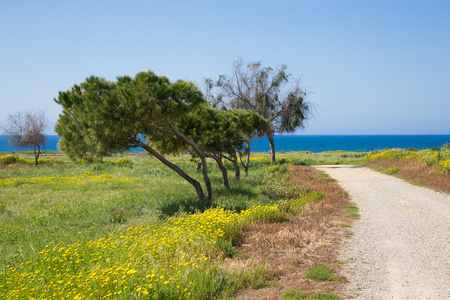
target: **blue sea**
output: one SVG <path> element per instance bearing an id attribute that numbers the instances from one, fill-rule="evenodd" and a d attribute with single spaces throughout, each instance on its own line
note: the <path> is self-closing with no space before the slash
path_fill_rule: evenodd
<path id="1" fill-rule="evenodd" d="M 345 151 L 370 151 L 383 149 L 402 148 L 413 148 L 420 150 L 443 146 L 446 142 L 450 142 L 450 135 L 280 135 L 274 137 L 276 150 L 277 152 L 304 151 L 318 152 L 342 150 Z M 270 151 L 268 139 L 265 137 L 256 139 L 251 142 L 251 152 L 266 152 Z M 0 152 L 25 151 L 33 150 L 32 148 L 28 149 L 13 148 L 7 146 L 8 136 L 0 136 Z M 46 146 L 40 150 L 51 151 L 58 151 L 57 144 L 59 136 L 49 134 Z M 141 149 L 135 149 L 131 151 L 144 151 Z"/>

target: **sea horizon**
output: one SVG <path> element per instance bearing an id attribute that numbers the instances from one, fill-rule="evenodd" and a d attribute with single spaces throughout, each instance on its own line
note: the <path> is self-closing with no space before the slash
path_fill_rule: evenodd
<path id="1" fill-rule="evenodd" d="M 402 149 L 413 148 L 417 150 L 422 150 L 441 146 L 447 142 L 450 142 L 450 134 L 325 134 L 320 135 L 304 134 L 287 134 L 274 136 L 276 151 L 279 152 L 304 151 L 318 152 L 331 151 L 372 151 L 385 149 L 402 148 Z M 251 152 L 268 152 L 270 149 L 267 137 L 256 138 L 251 141 Z M 0 152 L 25 151 L 34 150 L 30 148 L 9 147 L 7 144 L 8 140 L 8 136 L 4 135 L 0 135 Z M 40 150 L 45 151 L 58 151 L 57 144 L 60 138 L 58 135 L 46 135 L 48 139 L 46 145 Z M 130 150 L 129 152 L 144 151 L 143 149 L 139 148 Z"/>

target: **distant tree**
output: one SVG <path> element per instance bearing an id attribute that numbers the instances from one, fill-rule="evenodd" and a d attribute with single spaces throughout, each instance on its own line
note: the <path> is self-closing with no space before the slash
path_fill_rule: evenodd
<path id="1" fill-rule="evenodd" d="M 269 139 L 271 155 L 271 162 L 274 163 L 276 159 L 275 154 L 275 145 L 273 137 L 276 133 L 294 132 L 298 128 L 304 127 L 306 121 L 312 114 L 313 107 L 311 103 L 305 100 L 306 91 L 300 87 L 299 80 L 288 86 L 290 74 L 286 73 L 287 67 L 284 65 L 276 69 L 265 67 L 259 62 L 250 63 L 245 65 L 241 59 L 234 63 L 232 75 L 220 75 L 217 85 L 221 88 L 221 94 L 213 100 L 215 101 L 222 100 L 228 107 L 238 109 L 248 109 L 258 113 L 267 121 L 267 128 L 265 134 Z"/>
<path id="2" fill-rule="evenodd" d="M 168 160 L 152 146 L 152 141 L 166 132 L 170 132 L 175 135 L 197 153 L 206 166 L 206 159 L 204 154 L 198 147 L 194 141 L 187 138 L 176 126 L 177 120 L 200 104 L 205 103 L 202 94 L 194 84 L 180 80 L 172 84 L 167 77 L 155 75 L 152 71 L 138 73 L 134 78 L 128 76 L 118 77 L 117 82 L 109 82 L 104 79 L 92 76 L 80 85 L 75 85 L 68 91 L 59 93 L 56 103 L 63 105 L 63 111 L 54 130 L 61 136 L 59 147 L 72 158 L 83 157 L 88 153 L 99 155 L 108 151 L 121 151 L 133 148 L 141 147 L 164 164 L 176 172 L 194 187 L 200 200 L 210 203 L 212 196 L 211 184 L 206 167 L 202 170 L 206 189 L 206 197 L 199 182 L 187 174 L 180 168 Z"/>
<path id="3" fill-rule="evenodd" d="M 32 111 L 20 112 L 20 111 L 8 116 L 8 120 L 7 124 L 3 129 L 4 134 L 9 136 L 9 144 L 21 148 L 33 147 L 36 167 L 38 165 L 38 161 L 41 151 L 41 147 L 45 146 L 47 138 L 46 139 L 45 132 L 48 126 L 48 122 L 43 111 L 37 110 Z"/>

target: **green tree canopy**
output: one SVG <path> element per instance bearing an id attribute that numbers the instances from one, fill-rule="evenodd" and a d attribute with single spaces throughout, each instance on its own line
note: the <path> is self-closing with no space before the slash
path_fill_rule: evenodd
<path id="1" fill-rule="evenodd" d="M 237 164 L 237 153 L 245 148 L 254 132 L 265 132 L 266 121 L 258 114 L 247 110 L 243 111 L 237 110 L 219 110 L 211 107 L 207 104 L 202 104 L 195 109 L 183 115 L 178 121 L 176 127 L 185 134 L 187 138 L 194 140 L 203 153 L 216 161 L 223 176 L 223 183 L 226 188 L 229 188 L 227 171 L 223 164 L 223 159 L 227 159 L 233 163 L 237 174 L 235 178 L 239 178 L 239 167 Z M 165 153 L 171 153 L 189 150 L 184 142 L 171 132 L 159 132 L 158 136 L 154 136 L 152 140 L 155 147 Z M 195 155 L 197 153 L 190 151 Z"/>
<path id="2" fill-rule="evenodd" d="M 56 102 L 64 107 L 56 126 L 55 131 L 61 136 L 59 147 L 72 158 L 83 157 L 87 155 L 103 155 L 109 151 L 121 151 L 141 147 L 180 175 L 195 187 L 198 197 L 202 200 L 211 201 L 212 190 L 206 167 L 206 158 L 193 140 L 189 140 L 175 125 L 183 115 L 194 109 L 200 104 L 205 103 L 202 93 L 193 83 L 181 80 L 171 83 L 167 77 L 155 75 L 152 71 L 138 73 L 134 78 L 128 76 L 118 77 L 116 82 L 109 82 L 102 78 L 91 76 L 79 85 L 74 85 L 69 91 L 59 92 Z M 151 141 L 155 137 L 166 131 L 170 131 L 193 149 L 203 161 L 205 166 L 203 173 L 207 193 L 205 197 L 200 183 L 188 175 L 177 166 L 166 159 L 146 141 Z"/>

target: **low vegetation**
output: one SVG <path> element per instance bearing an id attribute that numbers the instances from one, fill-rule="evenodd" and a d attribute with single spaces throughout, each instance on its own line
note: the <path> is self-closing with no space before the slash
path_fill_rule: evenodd
<path id="1" fill-rule="evenodd" d="M 11 299 L 189 299 L 234 298 L 241 299 L 271 295 L 275 298 L 296 299 L 339 299 L 340 287 L 346 281 L 341 279 L 335 250 L 341 237 L 348 233 L 348 225 L 359 216 L 357 207 L 349 202 L 348 197 L 330 177 L 313 169 L 308 165 L 362 163 L 380 167 L 397 176 L 403 175 L 407 163 L 431 168 L 449 181 L 441 162 L 447 160 L 445 147 L 438 150 L 366 153 L 360 152 L 326 152 L 322 153 L 300 152 L 278 153 L 278 164 L 272 165 L 268 154 L 259 153 L 250 159 L 250 171 L 248 176 L 230 180 L 230 189 L 223 187 L 221 171 L 212 160 L 207 162 L 215 194 L 211 205 L 200 202 L 189 184 L 159 162 L 140 152 L 114 155 L 97 161 L 68 161 L 58 152 L 43 152 L 37 168 L 33 167 L 33 152 L 0 153 L 0 298 Z M 199 181 L 203 175 L 195 172 L 196 163 L 186 156 L 168 158 Z M 225 162 L 226 169 L 233 171 L 235 166 Z M 327 273 L 329 277 L 315 276 L 313 270 L 320 275 Z"/>
<path id="2" fill-rule="evenodd" d="M 337 281 L 341 278 L 340 277 L 334 274 L 334 272 L 331 267 L 330 267 L 326 265 L 322 264 L 321 265 L 317 265 L 310 268 L 308 270 L 305 276 L 310 279 L 314 281 Z"/>
<path id="3" fill-rule="evenodd" d="M 347 216 L 353 218 L 357 219 L 360 218 L 359 211 L 358 207 L 354 205 L 347 205 L 345 207 L 348 212 Z"/>
<path id="4" fill-rule="evenodd" d="M 282 297 L 285 299 L 303 299 L 310 300 L 314 299 L 329 300 L 337 300 L 344 299 L 339 296 L 333 293 L 326 293 L 322 292 L 312 293 L 313 294 L 304 291 L 288 290 L 284 292 L 283 291 Z"/>
<path id="5" fill-rule="evenodd" d="M 440 172 L 443 174 L 450 174 L 450 143 L 447 143 L 441 147 L 430 149 L 418 151 L 414 149 L 401 150 L 388 150 L 372 152 L 366 155 L 366 159 L 371 160 L 394 160 L 394 159 L 410 161 L 415 160 L 425 163 L 426 165 L 430 167 L 434 166 L 439 168 Z M 398 168 L 393 167 L 393 168 L 386 170 L 394 174 L 398 172 Z"/>
<path id="6" fill-rule="evenodd" d="M 363 164 L 384 173 L 405 179 L 416 185 L 429 187 L 444 192 L 450 193 L 450 143 L 447 143 L 441 147 L 418 151 L 414 149 L 397 149 L 372 152 L 366 155 L 366 160 Z"/>
<path id="7" fill-rule="evenodd" d="M 105 158 L 102 163 L 69 162 L 58 153 L 43 153 L 40 166 L 36 168 L 29 166 L 28 158 L 31 154 L 19 152 L 14 155 L 3 155 L 1 159 L 5 162 L 0 169 L 0 232 L 0 298 L 11 299 L 140 299 L 217 298 L 231 296 L 243 289 L 266 287 L 279 277 L 278 273 L 263 263 L 248 264 L 245 268 L 237 269 L 228 266 L 231 261 L 242 259 L 243 252 L 239 242 L 255 224 L 280 224 L 307 212 L 311 203 L 324 200 L 326 192 L 289 183 L 288 164 L 300 158 L 290 157 L 280 158 L 281 164 L 271 165 L 268 157 L 261 156 L 250 159 L 250 175 L 230 182 L 231 190 L 221 186 L 221 172 L 215 164 L 208 162 L 216 195 L 211 205 L 199 202 L 194 191 L 182 180 L 158 161 L 140 153 L 133 153 Z M 197 178 L 202 175 L 194 172 L 196 164 L 187 157 L 171 157 L 172 161 Z M 317 180 L 324 182 L 321 175 L 316 174 Z M 232 171 L 232 163 L 224 165 Z"/>

